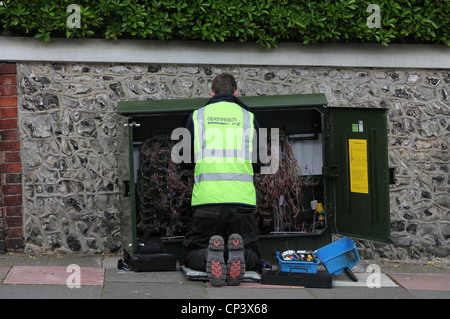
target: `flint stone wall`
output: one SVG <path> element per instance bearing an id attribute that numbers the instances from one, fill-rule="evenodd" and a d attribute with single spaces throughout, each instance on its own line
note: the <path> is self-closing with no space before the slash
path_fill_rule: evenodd
<path id="1" fill-rule="evenodd" d="M 169 99 L 193 97 L 208 97 L 211 81 L 218 74 L 226 70 L 236 76 L 241 96 L 311 93 L 325 93 L 330 106 L 388 107 L 389 165 L 397 168 L 397 183 L 391 186 L 391 217 L 393 245 L 381 245 L 362 241 L 358 243 L 363 258 L 383 257 L 397 259 L 450 258 L 450 180 L 449 176 L 450 156 L 450 70 L 374 69 L 311 67 L 302 68 L 230 66 L 78 64 L 70 63 L 18 63 L 19 111 L 22 154 L 24 198 L 23 207 L 25 251 L 37 251 L 118 252 L 121 248 L 119 222 L 119 193 L 116 154 L 117 149 L 115 116 L 117 100 L 130 100 Z"/>

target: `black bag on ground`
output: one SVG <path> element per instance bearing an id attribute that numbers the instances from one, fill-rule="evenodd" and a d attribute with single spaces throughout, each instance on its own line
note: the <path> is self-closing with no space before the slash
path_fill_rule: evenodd
<path id="1" fill-rule="evenodd" d="M 119 260 L 117 266 L 118 269 L 128 270 L 132 270 L 136 272 L 166 271 L 172 271 L 176 270 L 176 256 L 165 252 L 163 243 L 160 237 L 156 236 L 151 236 L 149 232 L 145 232 L 141 239 L 137 239 L 137 248 L 133 258 L 125 249 L 124 252 L 124 257 Z"/>

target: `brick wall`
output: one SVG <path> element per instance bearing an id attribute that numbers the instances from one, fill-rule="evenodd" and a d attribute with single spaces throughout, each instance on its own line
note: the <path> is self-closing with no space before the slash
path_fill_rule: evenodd
<path id="1" fill-rule="evenodd" d="M 16 63 L 0 63 L 0 182 L 1 209 L 0 220 L 0 251 L 20 251 L 23 247 L 22 224 L 22 192 L 21 175 L 22 171 L 20 153 L 20 145 L 18 123 L 17 92 Z"/>

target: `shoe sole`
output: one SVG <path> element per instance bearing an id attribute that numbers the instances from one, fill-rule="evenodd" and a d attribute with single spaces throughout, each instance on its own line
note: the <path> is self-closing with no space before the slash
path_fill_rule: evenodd
<path id="1" fill-rule="evenodd" d="M 244 245 L 242 237 L 238 234 L 232 234 L 229 238 L 227 243 L 228 253 L 227 269 L 228 269 L 227 281 L 228 285 L 235 286 L 239 285 L 241 283 L 245 273 L 245 270 Z"/>
<path id="2" fill-rule="evenodd" d="M 224 241 L 222 237 L 217 235 L 211 237 L 208 248 L 207 256 L 206 269 L 210 283 L 214 286 L 219 287 L 225 284 L 228 272 L 226 267 L 223 252 L 224 254 Z"/>

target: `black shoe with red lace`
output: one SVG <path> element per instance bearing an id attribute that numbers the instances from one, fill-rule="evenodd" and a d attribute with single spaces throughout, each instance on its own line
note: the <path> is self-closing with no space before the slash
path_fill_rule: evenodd
<path id="1" fill-rule="evenodd" d="M 219 287 L 225 284 L 228 272 L 226 266 L 224 258 L 224 238 L 218 235 L 215 235 L 210 238 L 208 249 L 206 255 L 206 269 L 210 283 L 214 286 Z"/>
<path id="2" fill-rule="evenodd" d="M 226 280 L 228 285 L 235 286 L 239 285 L 241 282 L 245 273 L 245 269 L 246 267 L 245 263 L 244 250 L 244 243 L 242 238 L 239 234 L 235 233 L 229 236 L 227 244 L 228 252 L 228 259 L 227 263 L 228 275 Z"/>

